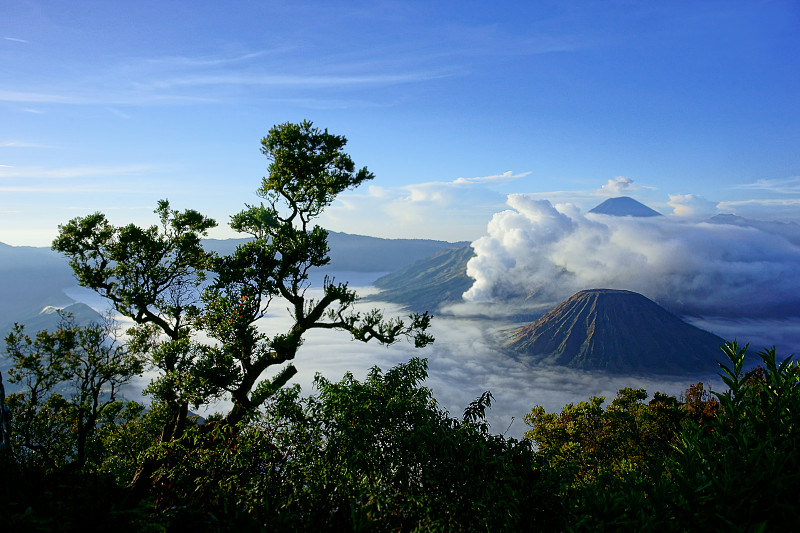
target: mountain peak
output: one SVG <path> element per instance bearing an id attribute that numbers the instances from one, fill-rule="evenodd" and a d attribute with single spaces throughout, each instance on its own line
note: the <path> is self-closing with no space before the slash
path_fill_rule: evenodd
<path id="1" fill-rule="evenodd" d="M 625 196 L 608 199 L 589 211 L 589 213 L 602 214 L 616 216 L 624 216 L 643 217 L 662 216 L 660 213 L 652 209 L 632 198 Z"/>
<path id="2" fill-rule="evenodd" d="M 714 368 L 723 339 L 687 323 L 642 295 L 631 291 L 608 289 L 594 289 L 578 292 L 538 320 L 513 332 L 508 347 L 515 351 L 529 355 L 538 361 L 587 370 L 603 370 L 613 372 L 634 372 L 672 374 L 710 370 Z"/>

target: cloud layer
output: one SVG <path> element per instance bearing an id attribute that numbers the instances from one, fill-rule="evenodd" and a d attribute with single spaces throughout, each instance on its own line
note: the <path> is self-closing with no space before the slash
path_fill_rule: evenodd
<path id="1" fill-rule="evenodd" d="M 593 288 L 617 288 L 639 292 L 677 311 L 697 314 L 750 317 L 788 315 L 800 317 L 800 247 L 796 238 L 745 225 L 679 221 L 667 217 L 639 218 L 584 214 L 572 204 L 552 204 L 546 200 L 535 200 L 523 194 L 511 194 L 506 201 L 510 209 L 495 214 L 488 225 L 488 234 L 472 243 L 477 255 L 469 262 L 467 272 L 476 282 L 463 298 L 475 302 L 514 300 L 529 304 L 556 303 L 581 290 Z M 684 205 L 692 205 L 688 198 L 674 198 Z M 787 226 L 787 231 L 797 233 L 798 226 Z"/>

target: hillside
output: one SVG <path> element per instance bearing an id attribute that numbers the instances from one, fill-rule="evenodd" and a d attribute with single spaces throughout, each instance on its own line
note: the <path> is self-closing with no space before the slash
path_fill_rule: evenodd
<path id="1" fill-rule="evenodd" d="M 0 327 L 36 315 L 47 306 L 61 307 L 73 302 L 61 290 L 75 284 L 73 273 L 66 260 L 59 254 L 47 248 L 12 246 L 0 243 Z"/>
<path id="2" fill-rule="evenodd" d="M 473 280 L 466 275 L 466 265 L 470 258 L 474 256 L 474 250 L 469 246 L 462 246 L 442 250 L 435 254 L 378 279 L 374 285 L 382 291 L 365 299 L 376 300 L 402 304 L 415 312 L 434 311 L 443 303 L 460 301 L 463 293 L 471 287 Z"/>
<path id="3" fill-rule="evenodd" d="M 642 295 L 628 291 L 604 289 L 593 289 L 577 293 L 538 320 L 513 332 L 508 347 L 513 351 L 530 356 L 535 360 L 585 370 L 602 370 L 612 372 L 629 372 L 681 374 L 689 372 L 715 370 L 715 360 L 721 357 L 719 346 L 725 341 L 715 335 L 690 325 Z"/>

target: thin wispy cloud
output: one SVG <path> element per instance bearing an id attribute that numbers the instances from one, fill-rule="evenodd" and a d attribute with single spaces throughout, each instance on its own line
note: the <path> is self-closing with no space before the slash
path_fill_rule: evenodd
<path id="1" fill-rule="evenodd" d="M 450 76 L 446 73 L 436 72 L 411 72 L 395 74 L 318 75 L 265 75 L 250 73 L 235 73 L 214 75 L 194 76 L 155 81 L 148 86 L 152 88 L 163 89 L 182 86 L 243 85 L 281 87 L 329 87 L 355 85 L 389 85 L 411 83 L 432 80 Z"/>
<path id="2" fill-rule="evenodd" d="M 0 148 L 46 148 L 51 149 L 56 147 L 49 145 L 42 144 L 22 141 L 4 141 L 0 143 Z"/>
<path id="3" fill-rule="evenodd" d="M 760 179 L 752 183 L 740 185 L 736 187 L 737 189 L 760 190 L 783 194 L 800 194 L 800 176 L 795 176 L 793 177 L 778 179 Z"/>
<path id="4" fill-rule="evenodd" d="M 93 103 L 91 99 L 74 95 L 51 93 L 44 93 L 32 91 L 16 90 L 17 91 L 7 90 L 0 90 L 0 101 L 24 103 L 41 103 L 64 104 L 88 104 Z"/>
<path id="5" fill-rule="evenodd" d="M 495 184 L 508 183 L 530 175 L 532 172 L 524 172 L 516 174 L 512 173 L 512 171 L 507 171 L 502 174 L 480 177 L 465 178 L 461 177 L 455 179 L 452 183 L 457 185 L 470 184 Z"/>
<path id="6" fill-rule="evenodd" d="M 128 186 L 110 187 L 108 185 L 98 186 L 92 186 L 88 185 L 80 186 L 76 186 L 72 185 L 67 187 L 37 186 L 0 186 L 0 192 L 21 193 L 55 194 L 70 193 L 132 193 L 139 194 L 143 192 L 140 187 L 132 188 Z M 98 209 L 91 208 L 92 212 Z"/>
<path id="7" fill-rule="evenodd" d="M 49 169 L 36 167 L 5 167 L 13 170 L 0 169 L 0 179 L 7 178 L 18 178 L 61 179 L 82 178 L 104 176 L 124 176 L 154 171 L 154 167 L 143 165 L 132 165 L 130 166 L 94 166 L 59 168 L 53 168 Z"/>
<path id="8" fill-rule="evenodd" d="M 23 39 L 12 37 L 4 37 L 5 40 L 14 42 L 23 43 L 28 43 L 29 41 Z"/>
<path id="9" fill-rule="evenodd" d="M 231 56 L 211 56 L 201 57 L 179 56 L 170 56 L 155 58 L 147 58 L 143 62 L 155 65 L 165 65 L 170 67 L 197 68 L 213 67 L 217 66 L 235 64 L 262 57 L 266 55 L 275 54 L 293 49 L 294 47 L 287 47 L 274 50 L 265 50 L 243 53 L 239 55 Z"/>
<path id="10" fill-rule="evenodd" d="M 174 56 L 126 59 L 99 69 L 85 66 L 76 74 L 72 72 L 69 79 L 45 79 L 49 90 L 43 91 L 38 87 L 15 84 L 11 79 L 0 83 L 0 101 L 23 103 L 77 105 L 137 105 L 141 106 L 164 105 L 187 105 L 237 100 L 243 98 L 273 99 L 282 97 L 295 98 L 297 89 L 312 91 L 329 88 L 361 90 L 365 87 L 387 87 L 427 82 L 457 75 L 460 71 L 451 64 L 430 64 L 417 58 L 412 64 L 403 60 L 402 56 L 384 55 L 374 51 L 365 52 L 361 57 L 326 57 L 326 50 L 312 54 L 298 54 L 293 46 L 269 50 L 247 51 L 232 55 Z M 227 92 L 221 89 L 227 87 L 239 89 L 243 87 L 272 89 L 269 94 L 244 94 L 237 91 Z M 330 108 L 330 103 L 320 103 L 318 99 L 306 93 L 303 98 L 320 108 Z M 341 99 L 349 107 L 357 106 L 363 99 Z M 343 108 L 340 102 L 334 107 Z"/>
<path id="11" fill-rule="evenodd" d="M 22 103 L 81 105 L 181 105 L 216 102 L 219 98 L 214 97 L 167 94 L 149 94 L 138 91 L 133 87 L 121 87 L 99 90 L 88 86 L 66 88 L 60 93 L 44 93 L 29 91 L 6 91 L 0 90 L 0 101 Z"/>
<path id="12" fill-rule="evenodd" d="M 143 205 L 125 206 L 113 205 L 111 206 L 65 206 L 64 209 L 68 210 L 83 211 L 81 212 L 90 211 L 97 211 L 101 212 L 112 211 L 131 211 L 146 210 L 151 211 L 155 209 L 155 205 Z"/>

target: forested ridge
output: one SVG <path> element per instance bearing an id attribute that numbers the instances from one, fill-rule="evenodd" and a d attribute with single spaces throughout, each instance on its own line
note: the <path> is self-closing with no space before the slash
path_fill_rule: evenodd
<path id="1" fill-rule="evenodd" d="M 135 322 L 122 337 L 113 321 L 81 326 L 66 315 L 57 329 L 30 334 L 18 324 L 4 341 L 12 369 L 4 378 L 16 384 L 19 392 L 0 395 L 0 523 L 3 531 L 747 531 L 793 531 L 799 526 L 800 368 L 791 358 L 779 359 L 773 348 L 752 356 L 734 341 L 720 347 L 720 375 L 727 389 L 708 392 L 700 382 L 678 397 L 625 387 L 610 403 L 596 396 L 552 414 L 535 405 L 524 419 L 529 428 L 522 440 L 498 435 L 485 419 L 494 397 L 487 390 L 457 417 L 440 407 L 426 386 L 427 361 L 417 357 L 390 369 L 373 368 L 362 382 L 348 374 L 337 383 L 318 375 L 313 393 L 288 385 L 305 334 L 314 329 L 336 330 L 359 341 L 389 344 L 406 339 L 421 347 L 434 341 L 427 332 L 431 318 L 426 312 L 399 319 L 353 309 L 358 297 L 346 284 L 326 278 L 319 299 L 308 298 L 309 271 L 330 261 L 326 232 L 312 222 L 341 192 L 373 178 L 342 151 L 347 140 L 305 123 L 273 126 L 261 147 L 271 165 L 258 193 L 266 202 L 231 217 L 231 227 L 251 237 L 225 256 L 203 250 L 201 240 L 216 222 L 193 210 L 175 211 L 165 199 L 158 204 L 159 225 L 114 227 L 100 212 L 62 224 L 53 247 L 67 256 L 79 282 L 111 300 L 117 313 Z M 293 321 L 287 331 L 263 332 L 254 325 L 278 299 L 289 303 Z M 160 375 L 147 389 L 148 406 L 123 399 L 119 390 L 146 368 Z M 203 420 L 191 413 L 222 397 L 230 400 L 233 408 Z"/>

